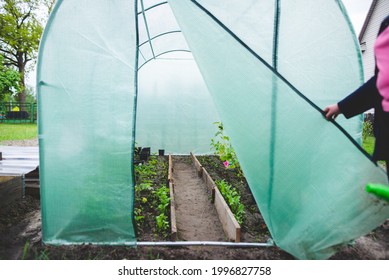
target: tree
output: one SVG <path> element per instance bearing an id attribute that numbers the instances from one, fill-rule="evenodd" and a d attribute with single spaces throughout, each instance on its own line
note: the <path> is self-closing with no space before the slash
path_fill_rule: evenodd
<path id="1" fill-rule="evenodd" d="M 0 102 L 3 101 L 5 96 L 8 95 L 10 96 L 15 92 L 19 90 L 19 84 L 20 78 L 18 72 L 12 69 L 5 67 L 3 63 L 4 59 L 0 54 Z"/>
<path id="2" fill-rule="evenodd" d="M 26 99 L 26 93 L 25 80 L 27 65 L 29 62 L 36 59 L 39 41 L 43 31 L 43 28 L 37 17 L 39 12 L 40 5 L 40 0 L 0 0 L 0 53 L 4 58 L 4 65 L 14 67 L 18 70 L 20 78 L 19 81 L 19 93 L 18 91 L 19 102 L 25 103 Z"/>

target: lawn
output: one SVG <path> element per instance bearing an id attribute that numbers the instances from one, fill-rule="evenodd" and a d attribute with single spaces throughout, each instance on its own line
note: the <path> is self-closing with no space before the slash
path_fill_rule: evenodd
<path id="1" fill-rule="evenodd" d="M 25 123 L 27 124 L 12 124 L 0 123 L 0 141 L 11 140 L 23 140 L 32 139 L 37 137 L 37 124 Z M 373 153 L 375 140 L 374 136 L 366 136 L 363 139 L 362 147 L 371 155 Z"/>
<path id="2" fill-rule="evenodd" d="M 37 124 L 28 123 L 24 124 L 8 124 L 0 123 L 0 143 L 1 141 L 10 140 L 24 140 L 37 138 Z"/>
<path id="3" fill-rule="evenodd" d="M 363 137 L 362 147 L 366 150 L 366 152 L 372 155 L 374 148 L 375 138 L 372 136 L 365 136 L 367 137 Z"/>

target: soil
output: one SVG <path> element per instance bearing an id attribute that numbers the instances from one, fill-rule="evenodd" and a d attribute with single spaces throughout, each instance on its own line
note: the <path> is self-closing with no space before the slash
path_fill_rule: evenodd
<path id="1" fill-rule="evenodd" d="M 239 168 L 233 169 L 226 169 L 220 159 L 216 156 L 197 156 L 197 158 L 201 164 L 208 172 L 215 182 L 224 180 L 231 185 L 234 186 L 239 193 L 241 202 L 245 205 L 245 217 L 243 222 L 241 225 L 241 242 L 267 242 L 270 238 L 270 234 L 255 201 L 253 196 L 241 170 Z"/>
<path id="2" fill-rule="evenodd" d="M 221 223 L 217 217 L 217 212 L 210 199 L 207 192 L 206 187 L 202 179 L 198 177 L 197 173 L 192 165 L 191 159 L 188 157 L 175 157 L 172 159 L 174 168 L 173 177 L 175 193 L 176 216 L 179 240 L 194 241 L 224 241 L 225 238 Z"/>
<path id="3" fill-rule="evenodd" d="M 217 260 L 228 259 L 250 259 L 263 260 L 295 259 L 291 255 L 276 247 L 266 248 L 243 248 L 221 247 L 153 247 L 97 246 L 90 245 L 70 246 L 51 246 L 43 245 L 41 241 L 41 224 L 39 199 L 27 196 L 0 208 L 0 259 L 102 259 L 106 260 L 129 259 L 141 260 L 150 259 L 190 260 L 203 259 L 213 259 Z M 244 179 L 231 170 L 226 170 L 216 158 L 212 157 L 199 158 L 214 179 L 219 180 L 224 179 L 238 187 L 242 200 L 246 206 L 246 217 L 242 229 L 242 241 L 249 242 L 265 242 L 270 236 Z M 353 260 L 384 259 L 389 259 L 389 220 L 369 234 L 360 238 L 337 253 L 330 259 L 349 259 Z M 183 171 L 182 177 L 174 177 L 177 188 L 182 184 L 188 186 L 193 183 L 197 176 L 194 170 L 190 171 L 188 159 L 180 158 L 176 160 L 175 173 Z M 201 236 L 197 233 L 189 233 L 190 229 L 178 236 L 183 240 L 211 240 L 209 236 Z M 187 202 L 182 200 L 177 208 L 187 205 L 194 206 L 193 197 L 200 197 L 199 193 L 187 193 Z M 151 228 L 148 231 L 144 230 L 143 240 L 155 239 Z M 193 216 L 193 222 L 198 222 L 199 218 L 194 216 L 193 210 L 188 213 Z M 223 240 L 223 235 L 214 233 L 216 240 Z M 212 212 L 202 205 L 203 214 Z M 189 226 L 193 228 L 199 227 L 196 223 Z M 209 220 L 208 226 L 217 222 Z M 208 196 L 203 202 L 207 204 Z M 193 186 L 186 189 L 194 189 Z M 182 199 L 186 199 L 184 193 Z M 185 220 L 184 224 L 190 222 Z"/>
<path id="4" fill-rule="evenodd" d="M 0 141 L 0 145 L 3 146 L 38 146 L 38 138 L 33 138 L 35 139 L 21 140 L 6 140 Z"/>

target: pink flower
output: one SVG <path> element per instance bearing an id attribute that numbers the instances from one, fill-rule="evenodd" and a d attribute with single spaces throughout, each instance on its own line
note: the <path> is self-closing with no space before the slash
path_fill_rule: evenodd
<path id="1" fill-rule="evenodd" d="M 229 166 L 229 162 L 227 161 L 226 161 L 224 162 L 223 163 L 226 168 L 230 167 Z"/>

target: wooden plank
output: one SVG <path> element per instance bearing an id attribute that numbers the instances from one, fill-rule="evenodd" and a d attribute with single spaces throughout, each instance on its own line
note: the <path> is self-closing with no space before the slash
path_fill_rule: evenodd
<path id="1" fill-rule="evenodd" d="M 34 198 L 40 199 L 40 189 L 39 182 L 37 183 L 30 183 L 26 182 L 25 189 L 25 194 L 31 196 L 36 197 Z"/>
<path id="2" fill-rule="evenodd" d="M 177 234 L 176 215 L 175 208 L 174 189 L 174 184 L 171 182 L 169 182 L 170 197 L 170 201 L 171 225 L 171 238 L 174 242 L 177 238 Z"/>
<path id="3" fill-rule="evenodd" d="M 203 174 L 202 178 L 207 187 L 208 191 L 212 194 L 213 193 L 215 188 L 216 188 L 216 185 L 212 178 L 209 174 L 205 168 L 203 168 Z"/>
<path id="4" fill-rule="evenodd" d="M 236 242 L 240 242 L 240 235 L 241 229 L 233 214 L 224 199 L 218 188 L 215 188 L 215 207 L 217 211 L 225 233 L 229 239 L 234 241 Z"/>
<path id="5" fill-rule="evenodd" d="M 202 177 L 203 175 L 203 168 L 199 161 L 198 160 L 192 152 L 190 154 L 194 165 L 199 177 Z"/>
<path id="6" fill-rule="evenodd" d="M 207 190 L 213 195 L 213 188 L 216 187 L 216 186 L 213 180 L 209 174 L 206 170 L 200 163 L 196 157 L 196 156 L 191 153 L 190 153 L 193 163 L 198 173 L 199 177 L 201 177 L 206 185 L 207 186 Z M 213 203 L 213 200 L 212 201 Z"/>
<path id="7" fill-rule="evenodd" d="M 169 160 L 168 175 L 168 182 L 173 182 L 173 163 L 171 154 L 170 153 L 168 158 L 169 158 L 168 162 Z"/>
<path id="8" fill-rule="evenodd" d="M 21 176 L 1 176 L 0 179 L 0 205 L 3 206 L 17 199 L 22 197 L 23 193 L 22 186 L 23 185 Z"/>

